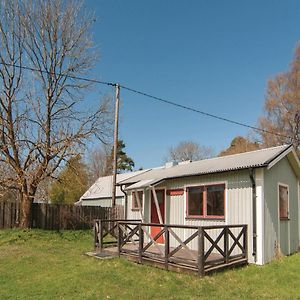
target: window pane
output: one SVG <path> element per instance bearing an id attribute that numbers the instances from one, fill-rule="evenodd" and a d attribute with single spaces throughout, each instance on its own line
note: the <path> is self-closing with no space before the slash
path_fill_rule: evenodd
<path id="1" fill-rule="evenodd" d="M 138 201 L 137 196 L 136 198 L 135 192 L 132 192 L 132 207 L 133 209 L 137 209 L 139 208 Z M 143 193 L 142 191 L 138 191 L 139 201 L 140 199 L 141 209 L 143 205 Z"/>
<path id="2" fill-rule="evenodd" d="M 224 216 L 224 194 L 225 186 L 223 185 L 215 185 L 211 186 L 207 186 L 207 215 L 210 216 Z"/>
<path id="3" fill-rule="evenodd" d="M 201 187 L 193 187 L 188 189 L 188 215 L 191 216 L 203 216 L 203 188 Z"/>
<path id="4" fill-rule="evenodd" d="M 280 214 L 280 218 L 288 218 L 288 188 L 284 186 L 279 186 L 279 198 Z"/>

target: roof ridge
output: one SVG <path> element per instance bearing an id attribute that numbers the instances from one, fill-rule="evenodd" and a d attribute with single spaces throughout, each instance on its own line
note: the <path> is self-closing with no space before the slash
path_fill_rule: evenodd
<path id="1" fill-rule="evenodd" d="M 205 159 L 194 161 L 191 162 L 191 164 L 193 163 L 197 163 L 210 160 L 215 160 L 222 159 L 230 157 L 244 155 L 250 153 L 261 152 L 277 148 L 285 147 L 287 148 L 291 146 L 292 145 L 286 144 L 282 144 L 284 145 L 270 147 L 266 148 L 259 149 L 251 151 L 244 152 L 233 154 L 222 156 L 218 156 Z M 181 166 L 183 165 L 177 165 L 173 167 Z"/>

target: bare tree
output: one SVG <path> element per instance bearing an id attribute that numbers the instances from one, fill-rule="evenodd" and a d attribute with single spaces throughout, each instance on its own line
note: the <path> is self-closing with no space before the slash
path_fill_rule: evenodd
<path id="1" fill-rule="evenodd" d="M 280 135 L 275 135 L 264 133 L 265 132 L 260 133 L 266 146 L 273 146 L 288 143 L 293 143 L 299 154 L 300 142 L 300 46 L 298 46 L 296 50 L 294 59 L 291 64 L 290 70 L 288 72 L 277 75 L 274 79 L 269 80 L 265 104 L 265 116 L 259 119 L 259 124 L 262 129 L 278 133 Z"/>
<path id="2" fill-rule="evenodd" d="M 213 152 L 212 148 L 204 146 L 202 146 L 192 141 L 181 141 L 177 146 L 173 147 L 173 146 L 169 148 L 167 158 L 166 156 L 165 161 L 172 161 L 177 162 L 190 160 L 193 161 L 199 160 L 207 158 L 212 157 L 213 153 Z"/>
<path id="3" fill-rule="evenodd" d="M 88 151 L 87 156 L 87 163 L 89 171 L 89 183 L 91 184 L 95 182 L 99 177 L 107 175 L 107 172 L 108 166 L 107 166 L 109 158 L 111 154 L 111 149 L 110 145 L 102 145 L 101 147 L 95 148 Z"/>
<path id="4" fill-rule="evenodd" d="M 99 177 L 104 176 L 112 175 L 113 169 L 113 145 L 107 144 L 102 144 L 101 146 L 90 151 L 89 150 L 86 156 L 89 171 L 90 183 L 95 182 Z M 123 140 L 118 140 L 117 155 L 118 158 L 117 163 L 117 173 L 119 174 L 123 172 L 133 171 L 134 163 L 133 159 L 127 155 L 124 149 L 126 146 Z"/>
<path id="5" fill-rule="evenodd" d="M 74 0 L 39 0 L 33 1 L 11 0 L 0 0 L 0 126 L 0 161 L 7 169 L 12 170 L 12 175 L 0 181 L 2 187 L 16 190 L 20 196 L 22 212 L 21 227 L 28 227 L 30 223 L 30 217 L 32 204 L 38 188 L 42 181 L 55 175 L 59 167 L 67 160 L 75 155 L 88 139 L 95 137 L 104 140 L 111 123 L 110 104 L 106 101 L 89 110 L 83 104 L 84 92 L 90 85 L 86 82 L 73 77 L 85 75 L 98 59 L 94 50 L 90 34 L 90 27 L 93 21 L 93 17 L 85 14 L 81 2 Z M 32 71 L 23 70 L 24 66 L 31 67 Z"/>

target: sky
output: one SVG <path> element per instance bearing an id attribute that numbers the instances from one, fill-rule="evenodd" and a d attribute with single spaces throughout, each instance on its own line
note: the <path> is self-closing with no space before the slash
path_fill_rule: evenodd
<path id="1" fill-rule="evenodd" d="M 263 114 L 267 82 L 277 74 L 288 70 L 296 47 L 300 40 L 300 0 L 253 0 L 249 1 L 239 0 L 192 0 L 186 1 L 172 0 L 126 0 L 86 0 L 85 5 L 87 9 L 95 13 L 96 20 L 92 29 L 94 41 L 100 52 L 100 59 L 93 71 L 93 77 L 101 80 L 120 83 L 131 88 L 207 112 L 255 126 L 259 117 Z M 121 99 L 119 137 L 125 141 L 127 154 L 133 158 L 136 168 L 146 168 L 162 165 L 170 146 L 174 146 L 183 140 L 191 140 L 202 145 L 212 147 L 216 155 L 222 150 L 228 147 L 232 139 L 238 135 L 249 135 L 249 130 L 245 128 L 206 117 L 202 115 L 167 105 L 121 89 Z M 113 91 L 101 86 L 96 92 L 101 95 Z"/>

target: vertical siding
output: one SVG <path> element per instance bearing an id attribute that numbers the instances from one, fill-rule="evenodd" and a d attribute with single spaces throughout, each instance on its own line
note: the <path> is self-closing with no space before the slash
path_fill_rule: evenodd
<path id="1" fill-rule="evenodd" d="M 288 248 L 291 253 L 296 252 L 299 246 L 299 216 L 298 212 L 299 208 L 298 191 L 298 180 L 291 167 L 286 157 L 285 157 L 270 169 L 265 171 L 264 185 L 265 183 L 265 192 L 264 196 L 265 200 L 265 262 L 270 262 L 276 255 L 276 247 L 280 245 L 280 231 L 282 236 L 285 232 L 289 235 L 285 242 L 283 242 L 283 237 L 281 240 L 282 243 L 289 243 L 287 244 L 282 244 L 282 251 L 286 253 Z M 284 226 L 280 226 L 278 206 L 278 183 L 288 184 L 289 188 L 289 207 L 290 221 L 284 221 L 289 223 L 289 228 L 284 228 L 288 224 L 281 224 Z"/>
<path id="2" fill-rule="evenodd" d="M 127 202 L 128 200 L 127 211 L 127 219 L 142 219 L 139 211 L 135 210 L 132 210 L 132 192 L 128 193 Z M 146 214 L 144 213 L 145 209 L 145 198 L 143 195 L 143 213 Z M 147 217 L 145 221 L 147 222 Z"/>
<path id="3" fill-rule="evenodd" d="M 186 225 L 199 226 L 244 224 L 248 225 L 249 262 L 253 262 L 252 255 L 252 189 L 248 171 L 245 170 L 234 172 L 230 172 L 184 178 L 169 180 L 161 184 L 168 189 L 182 188 L 190 185 L 215 183 L 222 182 L 226 183 L 225 217 L 225 220 L 198 220 L 186 219 L 186 194 L 179 196 L 167 196 L 166 200 L 166 204 L 169 209 L 166 209 L 166 222 L 170 224 L 181 224 Z M 181 239 L 187 239 L 194 231 L 189 229 L 177 229 L 175 231 Z M 195 239 L 189 244 L 195 251 L 197 248 L 197 239 Z M 179 244 L 172 236 L 170 240 L 172 248 L 173 247 Z M 215 238 L 219 234 L 219 230 L 214 230 L 209 233 Z M 206 243 L 206 248 L 210 246 L 209 243 Z"/>

